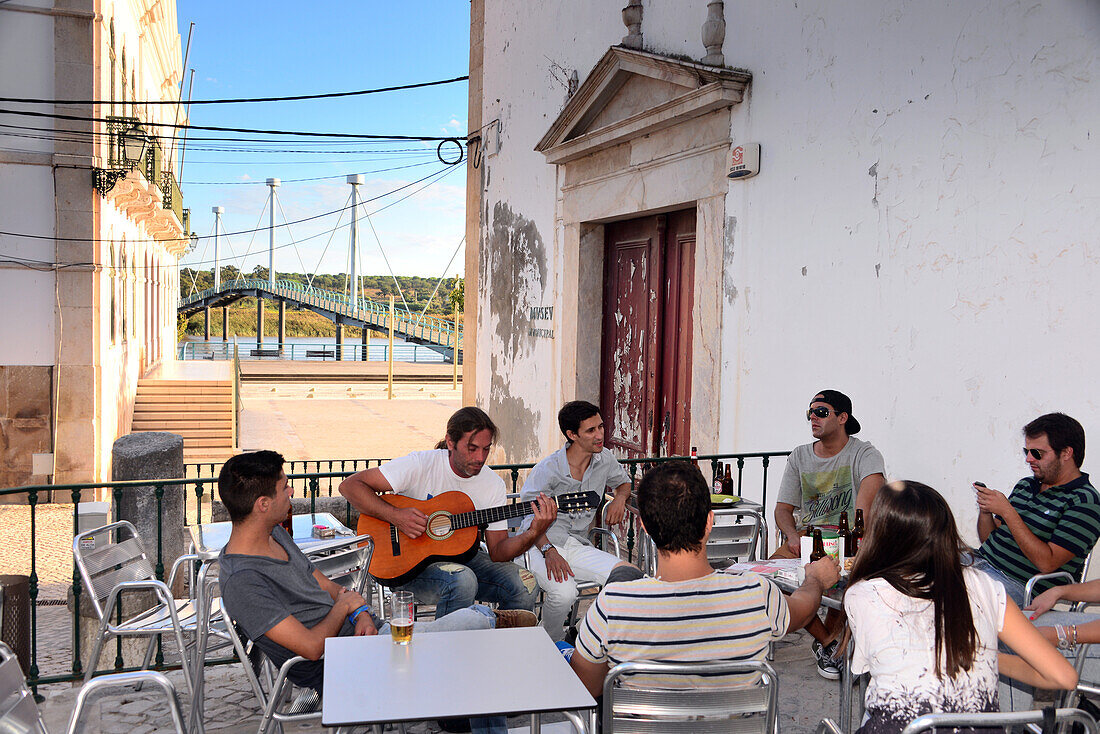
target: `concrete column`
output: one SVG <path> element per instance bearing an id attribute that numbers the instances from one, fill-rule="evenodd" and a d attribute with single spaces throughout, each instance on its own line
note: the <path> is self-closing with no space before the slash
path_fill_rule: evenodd
<path id="1" fill-rule="evenodd" d="M 229 312 L 229 306 L 222 306 L 222 313 L 223 322 L 222 331 L 222 338 L 223 342 L 228 342 L 229 328 L 228 330 Z"/>
<path id="2" fill-rule="evenodd" d="M 362 331 L 362 348 L 361 361 L 369 361 L 368 355 L 370 331 L 364 324 Z"/>
<path id="3" fill-rule="evenodd" d="M 336 339 L 335 358 L 338 362 L 344 359 L 343 345 L 344 335 L 344 325 L 338 323 L 336 326 Z"/>
<path id="4" fill-rule="evenodd" d="M 204 311 L 204 340 L 208 342 L 210 339 L 210 308 L 205 306 Z"/>
<path id="5" fill-rule="evenodd" d="M 262 348 L 263 340 L 264 316 L 264 307 L 263 298 L 257 297 L 256 301 L 257 305 L 256 321 L 257 325 L 256 329 L 257 349 Z"/>
<path id="6" fill-rule="evenodd" d="M 155 572 L 159 567 L 166 582 L 174 560 L 186 551 L 184 521 L 185 486 L 165 486 L 159 506 L 154 485 L 143 485 L 116 490 L 117 520 L 127 520 L 134 524 Z M 112 448 L 111 481 L 166 479 L 183 477 L 183 440 L 179 435 L 163 432 L 143 432 L 123 436 L 115 441 Z M 83 588 L 80 599 L 82 660 L 86 667 L 99 626 L 87 592 Z M 128 617 L 150 606 L 155 600 L 152 594 L 144 592 L 132 592 L 123 596 L 123 617 Z M 140 666 L 147 642 L 141 638 L 126 638 L 123 642 L 123 659 L 126 666 Z M 105 646 L 96 665 L 97 669 L 108 669 L 115 664 L 116 650 L 114 643 Z M 158 516 L 162 534 L 158 544 Z M 70 590 L 70 610 L 74 604 L 74 598 Z M 183 589 L 175 589 L 177 597 Z"/>
<path id="7" fill-rule="evenodd" d="M 285 318 L 286 320 L 286 303 L 285 299 L 279 299 L 278 326 L 278 339 L 279 349 L 283 350 L 286 337 Z"/>

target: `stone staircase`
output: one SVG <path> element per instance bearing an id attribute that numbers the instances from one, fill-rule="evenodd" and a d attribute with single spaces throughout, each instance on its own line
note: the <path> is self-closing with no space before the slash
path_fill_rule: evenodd
<path id="1" fill-rule="evenodd" d="M 235 453 L 236 436 L 234 422 L 235 400 L 232 380 L 160 379 L 141 379 L 138 383 L 131 431 L 166 431 L 182 436 L 184 443 L 184 461 L 210 461 L 223 460 Z"/>

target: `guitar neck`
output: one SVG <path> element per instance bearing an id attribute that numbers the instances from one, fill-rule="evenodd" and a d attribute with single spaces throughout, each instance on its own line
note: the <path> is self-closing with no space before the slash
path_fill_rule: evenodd
<path id="1" fill-rule="evenodd" d="M 467 512 L 454 515 L 451 520 L 452 527 L 456 529 L 469 527 L 486 525 L 496 522 L 524 516 L 532 513 L 531 502 L 517 502 L 517 503 Z"/>

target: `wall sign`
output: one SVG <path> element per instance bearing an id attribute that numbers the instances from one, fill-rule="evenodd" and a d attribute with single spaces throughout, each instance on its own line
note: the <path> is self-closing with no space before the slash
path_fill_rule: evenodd
<path id="1" fill-rule="evenodd" d="M 533 322 L 544 321 L 553 322 L 554 306 L 531 306 L 529 309 L 529 320 Z M 532 326 L 529 330 L 529 336 L 540 338 L 554 338 L 554 332 L 553 328 L 545 328 L 536 326 Z"/>

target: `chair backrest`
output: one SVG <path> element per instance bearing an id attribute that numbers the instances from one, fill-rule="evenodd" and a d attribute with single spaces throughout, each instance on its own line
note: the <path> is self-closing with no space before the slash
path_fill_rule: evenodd
<path id="1" fill-rule="evenodd" d="M 30 734 L 48 734 L 34 699 L 26 684 L 17 658 L 8 646 L 0 641 L 0 732 L 16 732 Z"/>
<path id="2" fill-rule="evenodd" d="M 327 547 L 323 553 L 305 553 L 310 561 L 328 578 L 341 585 L 348 586 L 361 595 L 367 596 L 364 592 L 371 579 L 368 570 L 374 547 L 374 540 L 368 535 L 360 535 L 349 539 L 339 545 Z"/>
<path id="3" fill-rule="evenodd" d="M 109 525 L 80 533 L 75 536 L 73 543 L 74 560 L 81 576 L 85 588 L 90 595 L 98 616 L 102 620 L 105 601 L 115 586 L 122 582 L 155 579 L 153 563 L 147 554 L 135 527 L 129 521 L 118 521 Z M 95 542 L 95 538 L 110 537 L 111 531 L 116 533 L 116 542 L 104 544 Z"/>
<path id="4" fill-rule="evenodd" d="M 704 734 L 709 732 L 771 734 L 777 726 L 778 677 L 770 665 L 762 661 L 721 661 L 699 662 L 631 661 L 618 664 L 609 671 L 604 682 L 603 732 L 667 732 L 673 734 Z M 637 675 L 662 675 L 707 676 L 749 674 L 759 676 L 759 683 L 736 687 L 699 688 L 651 688 L 631 686 L 630 677 Z"/>
<path id="5" fill-rule="evenodd" d="M 762 513 L 754 510 L 739 509 L 735 507 L 714 509 L 715 520 L 710 537 L 707 543 L 707 558 L 714 567 L 724 567 L 735 561 L 751 561 L 758 560 L 758 546 L 764 521 Z"/>
<path id="6" fill-rule="evenodd" d="M 993 727 L 1023 726 L 1029 724 L 1041 724 L 1043 720 L 1043 710 L 1032 711 L 977 713 L 947 713 L 927 714 L 919 717 L 906 726 L 901 734 L 917 734 L 928 731 L 934 731 L 938 728 L 973 727 Z M 1055 721 L 1060 724 L 1077 723 L 1082 725 L 1086 734 L 1095 734 L 1099 731 L 1095 719 L 1087 713 L 1079 709 L 1060 708 L 1055 710 Z"/>

